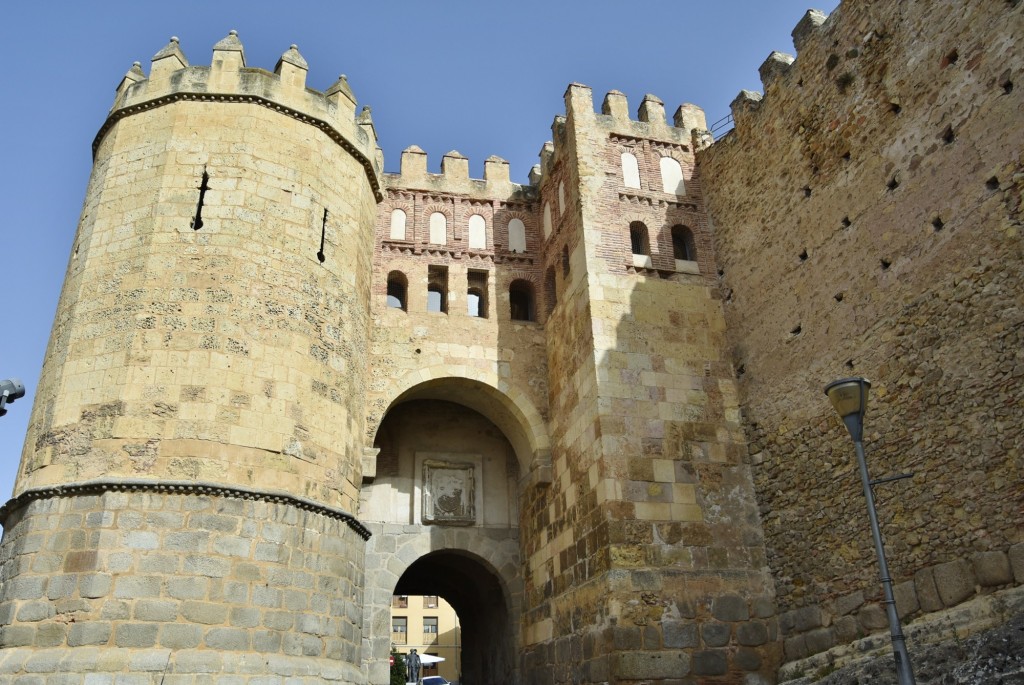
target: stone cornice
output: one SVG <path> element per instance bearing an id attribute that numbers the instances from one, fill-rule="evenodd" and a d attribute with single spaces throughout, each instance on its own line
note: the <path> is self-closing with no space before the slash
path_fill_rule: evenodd
<path id="1" fill-rule="evenodd" d="M 319 129 L 360 162 L 364 169 L 378 203 L 384 200 L 384 195 L 372 162 L 335 128 L 323 120 L 261 96 L 244 94 L 176 92 L 115 109 L 106 119 L 94 139 L 92 147 L 94 161 L 98 148 L 106 134 L 118 121 L 129 116 L 177 102 L 190 101 L 249 104 L 256 104 L 278 112 Z"/>
<path id="2" fill-rule="evenodd" d="M 237 486 L 227 486 L 201 481 L 155 481 L 139 479 L 97 479 L 88 481 L 28 489 L 0 507 L 0 524 L 5 524 L 9 515 L 33 501 L 55 497 L 100 494 L 113 491 L 137 491 L 192 495 L 209 495 L 284 504 L 343 521 L 365 541 L 371 537 L 370 530 L 348 512 L 304 498 L 282 492 L 250 489 Z"/>

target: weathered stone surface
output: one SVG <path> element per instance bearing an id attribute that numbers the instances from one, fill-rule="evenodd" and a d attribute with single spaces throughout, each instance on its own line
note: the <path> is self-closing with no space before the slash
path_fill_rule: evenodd
<path id="1" fill-rule="evenodd" d="M 1012 583 L 1014 578 L 1008 555 L 1001 551 L 991 551 L 976 554 L 972 556 L 973 571 L 978 583 L 984 587 L 990 587 Z"/>
<path id="2" fill-rule="evenodd" d="M 975 578 L 974 573 L 970 563 L 966 560 L 958 560 L 936 566 L 933 571 L 937 592 L 945 606 L 953 606 L 974 594 Z"/>

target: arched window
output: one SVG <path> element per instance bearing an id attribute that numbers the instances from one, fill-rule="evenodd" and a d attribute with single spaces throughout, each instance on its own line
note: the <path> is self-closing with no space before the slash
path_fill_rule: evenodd
<path id="1" fill-rule="evenodd" d="M 674 225 L 671 230 L 674 257 L 676 260 L 691 261 L 696 261 L 697 257 L 694 238 L 692 231 L 687 227 L 683 225 Z"/>
<path id="2" fill-rule="evenodd" d="M 634 255 L 638 255 L 649 256 L 650 250 L 647 227 L 641 222 L 635 221 L 631 223 L 629 228 L 630 232 L 631 250 Z"/>
<path id="3" fill-rule="evenodd" d="M 565 190 L 564 181 L 560 181 L 558 189 L 559 211 L 560 214 L 564 214 L 566 207 Z"/>
<path id="4" fill-rule="evenodd" d="M 405 274 L 399 271 L 393 271 L 388 274 L 386 303 L 389 308 L 396 308 L 405 310 L 407 302 L 407 280 Z"/>
<path id="5" fill-rule="evenodd" d="M 468 230 L 469 236 L 469 249 L 486 249 L 487 245 L 486 230 L 486 223 L 484 218 L 480 214 L 475 214 L 470 217 Z"/>
<path id="6" fill-rule="evenodd" d="M 407 216 L 404 210 L 395 208 L 391 214 L 390 233 L 389 237 L 393 240 L 406 240 L 406 222 Z"/>
<path id="7" fill-rule="evenodd" d="M 428 268 L 427 309 L 428 312 L 436 312 L 447 313 L 447 294 L 448 272 L 447 267 L 431 265 Z"/>
<path id="8" fill-rule="evenodd" d="M 543 213 L 543 229 L 545 238 L 550 237 L 552 230 L 552 217 L 550 203 L 545 203 Z"/>
<path id="9" fill-rule="evenodd" d="M 508 242 L 509 250 L 513 252 L 522 253 L 526 253 L 526 246 L 525 225 L 519 218 L 513 218 L 508 224 Z"/>
<path id="10" fill-rule="evenodd" d="M 432 244 L 445 245 L 447 241 L 447 218 L 443 213 L 435 212 L 429 216 L 429 242 Z"/>
<path id="11" fill-rule="evenodd" d="M 552 312 L 557 304 L 557 287 L 554 267 L 547 267 L 545 274 L 545 296 L 548 315 Z"/>
<path id="12" fill-rule="evenodd" d="M 627 152 L 621 154 L 623 178 L 625 187 L 632 188 L 641 188 L 638 163 L 637 158 L 632 154 Z"/>
<path id="13" fill-rule="evenodd" d="M 472 317 L 488 318 L 487 294 L 487 287 L 488 271 L 468 270 L 467 275 L 467 314 Z"/>
<path id="14" fill-rule="evenodd" d="M 526 321 L 535 321 L 534 298 L 533 286 L 529 281 L 518 279 L 511 283 L 509 289 L 510 311 L 511 320 Z"/>
<path id="15" fill-rule="evenodd" d="M 679 195 L 684 195 L 685 193 L 682 168 L 679 162 L 673 158 L 669 157 L 661 157 L 660 164 L 664 192 Z"/>

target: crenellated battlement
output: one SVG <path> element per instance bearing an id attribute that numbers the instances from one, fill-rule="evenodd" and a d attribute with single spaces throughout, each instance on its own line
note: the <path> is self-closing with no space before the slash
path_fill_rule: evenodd
<path id="1" fill-rule="evenodd" d="M 696 105 L 688 103 L 680 104 L 674 112 L 671 124 L 667 121 L 664 101 L 653 94 L 645 94 L 638 108 L 635 119 L 630 117 L 627 95 L 618 90 L 612 90 L 605 95 L 600 112 L 595 111 L 591 88 L 581 83 L 571 83 L 565 92 L 566 113 L 555 117 L 552 124 L 552 141 L 546 142 L 539 153 L 540 163 L 531 173 L 531 182 L 539 184 L 557 158 L 557 142 L 562 137 L 568 119 L 586 121 L 615 135 L 628 138 L 643 139 L 680 147 L 688 152 L 694 149 L 693 135 L 704 131 L 707 125 L 703 109 Z"/>
<path id="2" fill-rule="evenodd" d="M 469 159 L 454 149 L 443 156 L 441 164 L 441 173 L 437 174 L 428 172 L 428 155 L 421 147 L 413 145 L 402 151 L 400 170 L 397 174 L 384 174 L 388 188 L 400 188 L 410 190 L 421 190 L 438 194 L 466 196 L 472 198 L 529 200 L 536 196 L 536 189 L 531 185 L 521 185 L 511 181 L 508 161 L 496 155 L 489 156 L 484 163 L 484 179 L 472 179 L 469 174 Z"/>
<path id="3" fill-rule="evenodd" d="M 115 123 L 126 116 L 181 101 L 191 101 L 256 104 L 272 109 L 320 129 L 362 163 L 378 201 L 383 199 L 381 178 L 383 162 L 369 108 L 356 115 L 357 102 L 344 74 L 324 93 L 306 87 L 308 64 L 293 43 L 280 57 L 273 72 L 246 66 L 244 47 L 236 32 L 232 31 L 214 46 L 210 66 L 190 65 L 176 36 L 153 56 L 148 78 L 137 61 L 118 84 L 114 103 L 93 144 L 94 153 Z"/>
<path id="4" fill-rule="evenodd" d="M 771 52 L 759 68 L 759 74 L 762 85 L 762 92 L 743 89 L 739 93 L 730 105 L 732 117 L 737 131 L 742 134 L 751 121 L 750 116 L 761 107 L 763 98 L 775 88 L 780 87 L 801 63 L 797 64 L 800 52 L 810 52 L 821 37 L 833 23 L 828 20 L 839 10 L 828 16 L 817 9 L 809 9 L 794 28 L 791 34 L 798 56 L 776 51 Z M 803 87 L 802 81 L 798 79 L 797 87 Z"/>

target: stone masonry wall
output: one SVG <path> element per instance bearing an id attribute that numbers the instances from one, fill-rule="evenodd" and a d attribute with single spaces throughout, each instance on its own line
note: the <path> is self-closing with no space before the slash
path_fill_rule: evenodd
<path id="1" fill-rule="evenodd" d="M 609 94 L 602 115 L 595 115 L 589 89 L 574 83 L 566 94 L 567 118 L 555 121 L 553 150 L 543 166 L 542 195 L 557 215 L 548 247 L 549 262 L 559 267 L 560 239 L 571 248 L 567 274 L 557 280 L 557 301 L 551 320 L 566 322 L 549 330 L 549 364 L 554 370 L 569 362 L 552 391 L 553 430 L 552 485 L 524 507 L 524 538 L 549 541 L 530 555 L 526 589 L 537 623 L 529 629 L 525 673 L 532 682 L 672 682 L 686 676 L 727 683 L 752 672 L 770 676 L 778 656 L 777 632 L 751 480 L 739 422 L 738 397 L 726 351 L 721 305 L 715 296 L 716 277 L 689 140 L 689 109 L 669 128 L 660 102 L 649 95 L 641 106 L 639 123 L 628 119 L 622 94 Z M 679 264 L 673 255 L 670 229 L 678 222 L 690 226 L 698 240 L 698 264 Z M 675 157 L 684 170 L 686 194 L 664 193 L 658 169 L 662 155 Z M 641 189 L 624 188 L 620 157 L 625 147 L 641 158 Z M 652 251 L 646 260 L 630 251 L 629 224 L 644 221 Z M 562 194 L 570 210 L 561 216 Z"/>
<path id="2" fill-rule="evenodd" d="M 375 148 L 339 99 L 306 90 L 284 66 L 276 74 L 245 68 L 236 36 L 218 43 L 214 68 L 183 66 L 174 42 L 156 57 L 148 80 L 136 67 L 119 89 L 118 102 L 97 139 L 95 165 L 74 245 L 29 429 L 16 490 L 111 476 L 209 480 L 287 491 L 353 510 L 360 480 L 369 310 L 370 232 L 376 210 L 376 172 L 354 145 Z M 208 175 L 200 230 L 193 229 L 204 173 Z M 323 263 L 317 257 L 322 231 L 326 231 Z"/>
<path id="3" fill-rule="evenodd" d="M 0 559 L 0 671 L 5 679 L 28 673 L 39 675 L 63 673 L 65 678 L 108 677 L 149 679 L 164 674 L 167 683 L 190 683 L 212 671 L 241 677 L 309 675 L 344 683 L 357 682 L 361 631 L 362 563 L 363 538 L 343 520 L 288 504 L 226 496 L 167 492 L 121 491 L 33 500 L 7 517 Z"/>
<path id="4" fill-rule="evenodd" d="M 862 374 L 873 382 L 864 435 L 872 477 L 911 472 L 915 477 L 875 488 L 900 613 L 909 619 L 1021 581 L 1010 569 L 1024 530 L 1024 494 L 1020 480 L 1024 367 L 1021 286 L 1022 97 L 1020 36 L 1024 34 L 1024 6 L 1015 2 L 937 3 L 879 3 L 848 0 L 830 18 L 811 12 L 794 30 L 798 59 L 774 53 L 761 68 L 765 94 L 743 92 L 733 104 L 736 129 L 698 155 L 722 277 L 726 317 L 743 403 L 757 490 L 789 658 L 797 658 L 884 628 L 877 569 L 850 438 L 821 392 L 828 380 Z"/>

